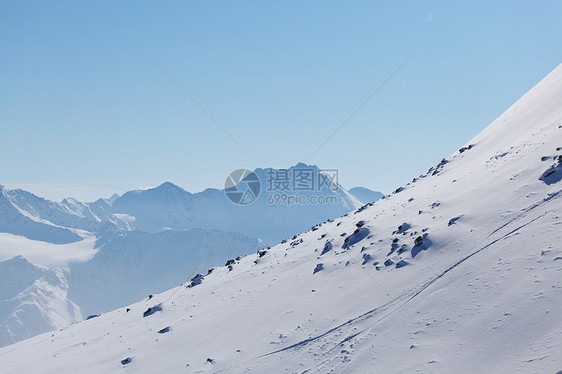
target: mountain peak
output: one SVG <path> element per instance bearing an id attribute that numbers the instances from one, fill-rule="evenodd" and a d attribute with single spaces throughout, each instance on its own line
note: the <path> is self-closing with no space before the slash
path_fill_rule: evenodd
<path id="1" fill-rule="evenodd" d="M 292 170 L 301 168 L 304 169 L 308 169 L 321 170 L 316 166 L 318 165 L 311 164 L 313 165 L 309 165 L 303 162 L 299 162 L 295 165 L 290 166 L 287 168 L 279 168 L 273 167 L 257 168 L 253 171 L 256 172 L 271 170 Z"/>
<path id="2" fill-rule="evenodd" d="M 319 168 L 315 165 L 307 165 L 307 164 L 302 162 L 298 162 L 295 166 L 290 167 L 290 169 L 297 168 L 310 168 L 317 169 Z"/>
<path id="3" fill-rule="evenodd" d="M 186 192 L 184 189 L 178 186 L 171 182 L 167 181 L 153 189 L 156 190 L 173 190 L 177 191 Z"/>
<path id="4" fill-rule="evenodd" d="M 63 205 L 64 204 L 79 205 L 80 203 L 76 198 L 72 197 L 67 197 L 62 200 Z"/>

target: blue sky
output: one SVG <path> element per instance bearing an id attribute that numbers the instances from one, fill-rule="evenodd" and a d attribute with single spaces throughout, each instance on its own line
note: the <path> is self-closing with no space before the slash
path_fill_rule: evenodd
<path id="1" fill-rule="evenodd" d="M 0 130 L 0 184 L 23 187 L 48 198 L 71 196 L 86 200 L 171 181 L 194 193 L 208 187 L 221 187 L 228 172 L 241 167 L 288 167 L 300 161 L 340 171 L 340 182 L 347 188 L 361 185 L 387 193 L 412 179 L 466 143 L 562 61 L 561 1 L 459 1 L 291 1 L 275 2 L 241 1 L 82 1 L 22 2 L 0 1 Z M 146 53 L 152 55 L 253 157 L 249 156 L 205 114 Z M 410 55 L 415 54 L 342 129 L 311 158 L 312 154 Z"/>

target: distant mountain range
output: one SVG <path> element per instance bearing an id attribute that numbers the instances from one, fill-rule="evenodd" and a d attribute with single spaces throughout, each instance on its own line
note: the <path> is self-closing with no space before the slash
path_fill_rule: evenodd
<path id="1" fill-rule="evenodd" d="M 153 189 L 133 191 L 88 203 L 69 198 L 59 202 L 50 201 L 23 190 L 0 187 L 0 261 L 0 265 L 9 268 L 22 263 L 28 264 L 23 272 L 6 272 L 0 286 L 0 295 L 7 295 L 0 303 L 9 302 L 0 317 L 0 344 L 5 344 L 71 323 L 86 315 L 104 312 L 133 302 L 151 293 L 159 292 L 185 281 L 199 272 L 206 272 L 210 267 L 223 264 L 228 259 L 247 254 L 279 242 L 320 222 L 343 215 L 383 195 L 363 188 L 357 190 L 357 197 L 340 186 L 335 179 L 329 179 L 317 167 L 300 163 L 288 169 L 255 169 L 252 174 L 259 180 L 259 194 L 251 194 L 251 204 L 240 204 L 232 201 L 224 190 L 210 189 L 193 194 L 168 181 Z M 34 310 L 21 306 L 33 299 L 57 318 L 43 318 L 27 330 L 25 321 Z M 56 299 L 43 300 L 36 289 L 39 279 L 43 287 L 58 290 Z M 242 179 L 233 188 L 243 193 L 248 180 Z M 61 298 L 68 298 L 68 305 L 77 306 L 69 310 L 59 302 Z M 47 277 L 38 269 L 45 269 L 55 275 Z M 23 286 L 14 288 L 14 282 Z M 20 277 L 29 279 L 22 283 Z"/>

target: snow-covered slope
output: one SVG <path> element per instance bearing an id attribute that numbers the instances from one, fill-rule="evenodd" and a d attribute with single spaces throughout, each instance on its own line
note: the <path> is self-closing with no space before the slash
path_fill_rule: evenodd
<path id="1" fill-rule="evenodd" d="M 68 326 L 71 323 L 82 319 L 79 308 L 67 298 L 68 284 L 65 272 L 58 269 L 50 269 L 33 265 L 20 255 L 12 259 L 0 262 L 0 308 L 0 346 L 7 345 L 23 339 L 31 337 L 43 332 Z"/>
<path id="2" fill-rule="evenodd" d="M 562 195 L 561 191 L 562 101 L 562 66 L 557 68 L 473 140 L 395 193 L 346 216 L 318 226 L 268 250 L 248 256 L 179 287 L 100 317 L 0 349 L 0 366 L 9 373 L 115 373 L 127 370 L 137 373 L 171 372 L 176 373 L 316 373 L 425 372 L 454 373 L 555 372 L 562 368 L 562 323 L 561 312 L 562 288 Z"/>
<path id="3" fill-rule="evenodd" d="M 14 193 L 20 192 L 6 189 L 0 184 L 0 232 L 10 233 L 16 235 L 21 235 L 33 240 L 37 240 L 57 244 L 65 244 L 81 240 L 82 238 L 76 231 L 68 228 L 59 226 L 49 221 L 27 211 L 21 208 L 15 204 Z"/>
<path id="4" fill-rule="evenodd" d="M 32 240 L 10 234 L 0 234 L 0 262 L 0 285 L 0 347 L 81 320 L 81 315 L 99 314 L 132 303 L 149 294 L 160 292 L 179 284 L 188 277 L 200 272 L 206 273 L 210 267 L 225 263 L 229 259 L 253 252 L 266 246 L 257 239 L 251 239 L 239 233 L 227 233 L 214 230 L 197 228 L 188 230 L 149 233 L 140 231 L 123 231 L 100 234 L 98 238 L 90 236 L 79 242 L 66 244 L 55 244 Z"/>
<path id="5" fill-rule="evenodd" d="M 265 245 L 256 239 L 251 239 L 239 233 L 229 233 L 199 228 L 186 230 L 151 233 L 139 231 L 131 231 L 105 235 L 98 240 L 98 251 L 90 261 L 72 264 L 69 279 L 69 298 L 79 305 L 84 315 L 97 314 L 130 304 L 148 295 L 164 291 L 182 282 L 198 273 L 206 274 L 209 268 L 218 265 L 222 265 L 229 259 L 255 252 Z"/>

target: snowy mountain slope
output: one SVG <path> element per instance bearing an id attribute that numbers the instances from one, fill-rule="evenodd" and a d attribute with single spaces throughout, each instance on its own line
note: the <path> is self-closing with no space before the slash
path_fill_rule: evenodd
<path id="1" fill-rule="evenodd" d="M 21 215 L 34 221 L 43 223 L 49 226 L 55 226 L 60 229 L 66 229 L 79 234 L 83 231 L 92 232 L 114 232 L 120 229 L 129 229 L 128 223 L 110 213 L 108 209 L 112 203 L 108 200 L 100 199 L 93 203 L 82 203 L 73 198 L 67 198 L 60 202 L 54 202 L 37 196 L 29 192 L 18 189 L 13 190 L 0 188 L 5 200 L 0 208 L 1 213 L 16 211 Z M 38 230 L 32 227 L 24 231 L 18 231 L 19 234 L 34 239 Z M 44 241 L 60 244 L 60 241 L 54 242 L 47 237 Z M 8 226 L 4 232 L 15 233 Z"/>
<path id="2" fill-rule="evenodd" d="M 48 331 L 65 327 L 71 323 L 82 319 L 79 308 L 67 298 L 68 284 L 65 272 L 58 269 L 50 269 L 33 265 L 21 256 L 12 259 L 0 262 L 0 282 L 2 286 L 0 294 L 0 345 L 3 346 Z"/>
<path id="3" fill-rule="evenodd" d="M 96 237 L 91 235 L 79 242 L 64 244 L 55 244 L 31 240 L 24 237 L 0 233 L 0 261 L 5 260 L 0 268 L 0 321 L 10 318 L 8 322 L 26 321 L 30 328 L 9 328 L 4 326 L 0 333 L 0 347 L 57 328 L 63 327 L 81 318 L 76 316 L 101 313 L 129 304 L 149 294 L 163 291 L 200 272 L 206 273 L 210 267 L 225 263 L 229 259 L 250 253 L 265 246 L 260 241 L 246 237 L 238 233 L 227 233 L 214 230 L 196 228 L 188 230 L 153 233 L 134 231 L 109 232 Z M 21 262 L 9 259 L 22 254 L 33 263 L 50 267 L 48 281 L 35 282 L 48 268 L 36 267 L 19 256 L 30 271 L 21 271 Z M 13 283 L 19 282 L 32 287 L 19 296 L 13 293 Z M 59 319 L 57 323 L 52 322 L 49 315 L 65 315 L 69 318 Z M 72 305 L 73 314 L 68 315 L 68 305 Z M 56 295 L 56 301 L 45 295 Z M 38 313 L 43 313 L 47 317 L 38 317 Z M 13 312 L 17 314 L 17 318 L 12 317 Z"/>
<path id="4" fill-rule="evenodd" d="M 56 244 L 65 244 L 81 240 L 82 238 L 76 231 L 63 227 L 57 225 L 33 215 L 17 206 L 13 204 L 13 197 L 10 190 L 6 190 L 3 186 L 0 185 L 0 222 L 0 232 L 5 232 L 17 235 L 21 235 L 30 239 L 43 241 Z"/>
<path id="5" fill-rule="evenodd" d="M 137 229 L 152 232 L 159 232 L 166 228 L 179 229 L 179 230 L 193 227 L 193 203 L 194 195 L 169 182 L 166 182 L 158 187 L 146 190 L 129 191 L 114 200 L 110 209 L 113 214 L 124 214 L 134 218 L 132 224 Z"/>
<path id="6" fill-rule="evenodd" d="M 69 298 L 79 305 L 84 315 L 97 314 L 130 304 L 150 294 L 161 292 L 175 285 L 181 284 L 187 278 L 199 273 L 206 273 L 210 267 L 225 263 L 229 259 L 255 252 L 264 247 L 263 243 L 236 233 L 227 233 L 219 231 L 197 228 L 181 231 L 166 231 L 158 233 L 148 233 L 140 231 L 121 232 L 97 239 L 98 251 L 90 261 L 72 264 L 70 278 Z"/>
<path id="7" fill-rule="evenodd" d="M 349 192 L 364 204 L 367 204 L 375 201 L 383 197 L 385 195 L 380 192 L 371 190 L 367 188 L 363 187 L 356 187 L 349 189 Z"/>
<path id="8" fill-rule="evenodd" d="M 264 252 L 244 257 L 227 267 L 217 268 L 199 282 L 189 283 L 100 317 L 0 349 L 0 365 L 11 373 L 110 373 L 128 370 L 137 373 L 169 372 L 180 373 L 258 373 L 427 372 L 454 373 L 555 372 L 561 369 L 562 329 L 561 307 L 562 293 L 562 201 L 560 170 L 562 131 L 562 66 L 557 68 L 472 141 L 394 194 L 336 220 L 318 226 Z"/>

